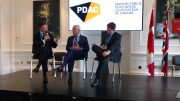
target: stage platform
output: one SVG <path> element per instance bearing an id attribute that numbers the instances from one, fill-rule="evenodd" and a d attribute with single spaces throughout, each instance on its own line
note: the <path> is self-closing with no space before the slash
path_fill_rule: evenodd
<path id="1" fill-rule="evenodd" d="M 121 81 L 118 80 L 118 75 L 116 75 L 114 85 L 112 82 L 112 75 L 110 74 L 107 78 L 107 80 L 102 81 L 101 85 L 100 85 L 96 87 L 91 87 L 90 72 L 88 75 L 87 79 L 83 81 L 83 73 L 73 73 L 73 83 L 71 87 L 67 83 L 68 76 L 63 75 L 63 78 L 58 77 L 56 78 L 52 78 L 51 73 L 52 72 L 49 72 L 48 77 L 49 81 L 47 84 L 43 84 L 42 81 L 42 71 L 37 74 L 33 73 L 33 78 L 29 80 L 29 71 L 27 70 L 17 72 L 1 76 L 0 77 L 0 101 L 105 101 L 125 101 L 123 100 L 130 101 L 178 101 L 178 99 L 176 99 L 176 95 L 180 89 L 180 77 L 176 77 L 174 78 L 170 77 L 166 78 L 162 77 L 157 77 L 151 78 L 147 76 L 124 75 L 121 76 Z"/>

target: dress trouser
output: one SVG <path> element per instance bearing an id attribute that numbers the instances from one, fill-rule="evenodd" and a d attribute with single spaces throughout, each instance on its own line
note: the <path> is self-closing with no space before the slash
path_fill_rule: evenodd
<path id="1" fill-rule="evenodd" d="M 65 67 L 68 63 L 68 72 L 71 73 L 73 72 L 73 69 L 75 60 L 77 60 L 79 58 L 83 57 L 83 53 L 84 54 L 82 49 L 73 49 L 73 48 L 69 50 L 66 55 L 64 59 L 64 61 L 62 65 L 61 66 L 61 67 Z"/>
<path id="2" fill-rule="evenodd" d="M 48 58 L 51 57 L 52 57 L 52 53 L 50 49 L 47 47 L 41 47 L 41 48 L 37 50 L 34 54 L 35 57 L 38 57 L 38 61 L 39 59 L 38 63 L 39 61 L 38 66 L 42 65 L 43 74 L 44 72 L 45 74 L 48 70 L 48 65 L 47 67 L 48 63 Z"/>
<path id="3" fill-rule="evenodd" d="M 102 55 L 105 50 L 100 47 L 96 45 L 93 45 L 92 48 L 92 50 L 96 53 L 99 58 L 99 64 L 96 71 L 96 78 L 100 78 L 100 76 L 102 76 L 106 71 L 107 73 L 108 67 L 108 63 L 112 57 L 111 55 L 106 56 L 108 57 L 103 57 Z"/>

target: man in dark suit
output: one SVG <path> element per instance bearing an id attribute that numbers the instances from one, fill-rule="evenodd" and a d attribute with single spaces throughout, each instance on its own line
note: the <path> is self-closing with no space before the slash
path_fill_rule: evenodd
<path id="1" fill-rule="evenodd" d="M 39 32 L 35 33 L 33 36 L 33 43 L 32 52 L 34 56 L 35 57 L 39 59 L 38 64 L 34 70 L 33 71 L 33 72 L 38 73 L 40 67 L 42 64 L 43 74 L 43 82 L 46 83 L 48 82 L 48 80 L 46 72 L 48 71 L 48 66 L 47 68 L 48 62 L 48 58 L 51 57 L 52 57 L 53 51 L 52 53 L 52 48 L 56 48 L 57 46 L 57 41 L 49 31 L 48 33 L 48 28 L 46 24 L 44 23 L 40 23 L 39 26 Z"/>
<path id="2" fill-rule="evenodd" d="M 87 37 L 84 36 L 80 34 L 80 26 L 78 25 L 74 25 L 72 29 L 73 35 L 74 36 L 70 36 L 68 39 L 66 48 L 67 52 L 66 56 L 65 57 L 62 65 L 57 68 L 56 67 L 56 71 L 62 72 L 64 67 L 68 64 L 68 71 L 69 73 L 68 84 L 72 84 L 73 80 L 72 82 L 72 74 L 75 60 L 76 60 L 83 57 L 86 58 L 87 58 L 87 55 L 89 50 L 89 46 L 88 42 Z"/>
<path id="3" fill-rule="evenodd" d="M 121 49 L 120 51 L 121 47 L 121 35 L 119 33 L 115 32 L 116 24 L 112 22 L 111 22 L 107 24 L 107 35 L 109 35 L 103 38 L 105 38 L 100 47 L 94 44 L 92 47 L 92 49 L 97 55 L 99 59 L 99 63 L 98 67 L 96 71 L 96 77 L 92 84 L 90 85 L 95 86 L 99 84 L 99 82 L 100 78 L 105 70 L 107 70 L 107 66 L 109 61 L 112 59 L 116 62 L 116 61 L 120 62 L 121 58 Z"/>

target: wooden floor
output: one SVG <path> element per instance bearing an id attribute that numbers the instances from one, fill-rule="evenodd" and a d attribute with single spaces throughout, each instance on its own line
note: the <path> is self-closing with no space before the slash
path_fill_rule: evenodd
<path id="1" fill-rule="evenodd" d="M 176 95 L 179 90 L 180 92 L 180 78 L 178 77 L 173 77 L 175 78 L 170 77 L 166 78 L 162 77 L 156 77 L 152 78 L 147 76 L 123 75 L 122 74 L 121 81 L 118 80 L 118 76 L 116 76 L 114 85 L 112 82 L 112 75 L 107 76 L 107 80 L 103 80 L 99 86 L 95 87 L 91 87 L 90 73 L 89 75 L 88 73 L 88 78 L 85 80 L 83 80 L 83 73 L 74 73 L 73 76 L 73 83 L 71 87 L 67 83 L 68 76 L 63 75 L 62 79 L 58 77 L 56 78 L 52 78 L 51 74 L 49 71 L 48 77 L 49 81 L 48 84 L 43 84 L 42 81 L 42 74 L 41 72 L 37 74 L 33 73 L 33 80 L 29 79 L 29 71 L 27 70 L 17 72 L 1 76 L 0 77 L 0 92 L 9 93 L 9 92 L 22 93 L 27 93 L 29 99 L 31 100 L 38 101 L 37 99 L 41 100 L 46 99 L 51 99 L 56 97 L 56 99 L 62 97 L 76 100 L 85 99 L 88 101 L 97 99 L 99 101 L 103 99 L 104 100 L 111 100 L 109 101 L 118 100 L 124 100 L 145 101 L 180 101 L 180 99 L 176 99 Z M 47 96 L 50 95 L 52 96 Z"/>

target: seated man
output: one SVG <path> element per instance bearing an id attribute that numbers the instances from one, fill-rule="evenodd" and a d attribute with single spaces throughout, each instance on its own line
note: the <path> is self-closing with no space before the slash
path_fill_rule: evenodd
<path id="1" fill-rule="evenodd" d="M 119 61 L 120 63 L 121 55 L 121 50 L 120 52 L 121 46 L 121 35 L 116 32 L 115 31 L 116 26 L 115 23 L 111 22 L 108 24 L 107 25 L 107 32 L 108 36 L 106 38 L 105 42 L 101 44 L 101 46 L 100 47 L 94 44 L 92 47 L 92 49 L 97 55 L 99 59 L 99 63 L 98 67 L 96 71 L 96 77 L 92 84 L 90 85 L 95 86 L 99 84 L 99 82 L 100 78 L 105 70 L 107 70 L 108 65 L 107 67 L 109 61 L 112 59 L 114 59 L 114 61 Z"/>
<path id="2" fill-rule="evenodd" d="M 64 67 L 68 64 L 68 71 L 69 73 L 68 84 L 72 84 L 72 74 L 75 60 L 83 57 L 87 57 L 88 52 L 89 50 L 89 46 L 88 42 L 87 37 L 84 36 L 80 34 L 80 26 L 78 25 L 74 25 L 72 29 L 73 35 L 74 36 L 70 36 L 68 39 L 66 48 L 67 52 L 66 56 L 65 57 L 62 65 L 55 69 L 57 70 L 55 71 L 62 72 Z"/>
<path id="3" fill-rule="evenodd" d="M 43 74 L 43 82 L 46 83 L 48 82 L 48 80 L 46 72 L 48 71 L 48 66 L 47 68 L 48 62 L 48 58 L 51 57 L 52 57 L 53 51 L 52 53 L 52 48 L 56 48 L 57 46 L 57 41 L 59 41 L 54 39 L 52 34 L 48 32 L 48 28 L 46 24 L 44 23 L 40 23 L 39 26 L 39 32 L 35 33 L 33 36 L 33 43 L 32 52 L 35 58 L 36 56 L 39 59 L 38 64 L 34 70 L 33 71 L 33 72 L 38 73 L 40 67 L 42 64 Z"/>

